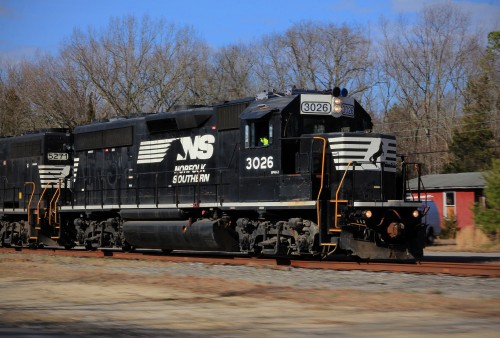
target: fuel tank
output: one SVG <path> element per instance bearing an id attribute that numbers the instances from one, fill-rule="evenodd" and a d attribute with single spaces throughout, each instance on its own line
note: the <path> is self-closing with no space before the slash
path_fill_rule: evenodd
<path id="1" fill-rule="evenodd" d="M 239 247 L 237 233 L 231 229 L 219 225 L 218 220 L 211 220 L 205 219 L 192 222 L 185 220 L 168 221 L 166 220 L 137 220 L 124 222 L 123 227 L 123 231 L 126 241 L 131 245 L 138 248 L 146 248 L 170 250 L 216 251 L 238 251 Z"/>

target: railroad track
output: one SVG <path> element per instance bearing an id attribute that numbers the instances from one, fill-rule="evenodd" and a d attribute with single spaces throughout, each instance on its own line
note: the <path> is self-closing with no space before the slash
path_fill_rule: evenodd
<path id="1" fill-rule="evenodd" d="M 444 274 L 458 276 L 472 276 L 500 278 L 500 261 L 488 263 L 441 262 L 427 261 L 412 263 L 378 262 L 373 261 L 363 262 L 343 259 L 339 261 L 330 259 L 326 260 L 308 260 L 281 258 L 254 258 L 237 255 L 217 254 L 211 253 L 204 255 L 188 253 L 176 253 L 167 255 L 160 252 L 151 250 L 127 253 L 115 250 L 104 249 L 95 251 L 52 249 L 42 249 L 34 250 L 26 248 L 0 248 L 0 253 L 25 254 L 55 255 L 79 257 L 96 257 L 120 259 L 147 260 L 154 260 L 170 262 L 181 262 L 234 265 L 261 266 L 267 266 L 273 268 L 285 268 L 290 267 L 312 269 L 339 270 L 351 270 L 379 272 L 391 272 L 425 274 Z"/>

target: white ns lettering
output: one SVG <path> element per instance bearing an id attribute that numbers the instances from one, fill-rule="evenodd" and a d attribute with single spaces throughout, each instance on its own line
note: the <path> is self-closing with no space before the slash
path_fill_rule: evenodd
<path id="1" fill-rule="evenodd" d="M 250 170 L 269 169 L 273 168 L 274 163 L 273 162 L 273 158 L 274 157 L 271 156 L 267 157 L 258 157 L 250 158 L 250 157 L 245 159 L 246 163 L 245 169 Z"/>
<path id="2" fill-rule="evenodd" d="M 179 138 L 184 152 L 184 154 L 177 154 L 177 161 L 185 160 L 189 157 L 192 161 L 198 159 L 205 160 L 211 158 L 214 150 L 213 145 L 215 142 L 215 136 L 210 134 L 206 134 L 208 135 L 196 136 L 192 141 L 191 137 L 187 137 Z"/>

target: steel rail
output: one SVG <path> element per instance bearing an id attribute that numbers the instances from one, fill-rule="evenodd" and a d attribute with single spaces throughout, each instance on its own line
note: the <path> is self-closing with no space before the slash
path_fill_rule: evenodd
<path id="1" fill-rule="evenodd" d="M 364 262 L 324 260 L 322 261 L 282 258 L 255 258 L 243 256 L 214 253 L 197 254 L 191 253 L 175 253 L 167 255 L 163 254 L 159 251 L 131 252 L 130 253 L 107 249 L 93 251 L 54 249 L 42 249 L 34 250 L 26 248 L 0 248 L 0 253 L 53 255 L 62 256 L 126 259 L 141 260 L 151 260 L 180 263 L 184 262 L 195 263 L 254 266 L 265 266 L 276 269 L 293 268 L 315 269 L 349 271 L 386 272 L 399 273 L 430 274 L 439 274 L 459 276 L 468 276 L 500 278 L 500 261 L 492 263 L 435 262 L 428 261 L 412 263 L 382 262 L 368 261 Z"/>

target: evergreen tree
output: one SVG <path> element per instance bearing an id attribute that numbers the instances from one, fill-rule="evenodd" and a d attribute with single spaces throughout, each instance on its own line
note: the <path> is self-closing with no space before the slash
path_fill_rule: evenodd
<path id="1" fill-rule="evenodd" d="M 462 119 L 462 123 L 460 127 L 454 130 L 452 141 L 449 148 L 452 155 L 452 161 L 445 167 L 445 171 L 449 173 L 481 171 L 487 170 L 490 166 L 494 154 L 493 147 L 493 133 L 489 128 L 489 118 L 487 112 L 478 107 L 478 110 L 467 111 Z M 477 106 L 482 106 L 479 102 Z"/>
<path id="2" fill-rule="evenodd" d="M 490 237 L 496 239 L 497 242 L 500 242 L 500 159 L 494 159 L 492 162 L 492 169 L 484 174 L 486 185 L 484 192 L 486 199 L 486 207 L 481 206 L 477 206 L 474 211 L 475 213 L 474 219 L 477 226 L 481 229 Z"/>
<path id="3" fill-rule="evenodd" d="M 487 170 L 491 166 L 491 161 L 495 156 L 495 147 L 498 142 L 495 130 L 491 128 L 497 126 L 500 98 L 500 82 L 495 65 L 498 63 L 498 54 L 500 50 L 500 32 L 493 32 L 488 35 L 489 43 L 484 56 L 479 63 L 482 70 L 481 76 L 470 80 L 467 87 L 464 114 L 459 127 L 454 129 L 451 143 L 449 149 L 451 156 L 451 160 L 445 167 L 445 172 L 466 172 Z"/>

